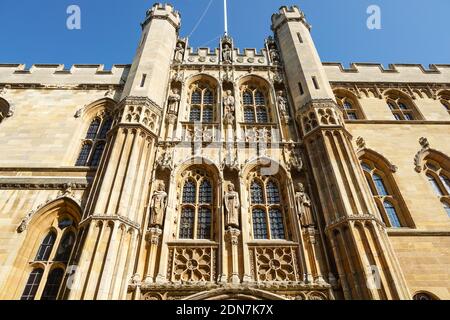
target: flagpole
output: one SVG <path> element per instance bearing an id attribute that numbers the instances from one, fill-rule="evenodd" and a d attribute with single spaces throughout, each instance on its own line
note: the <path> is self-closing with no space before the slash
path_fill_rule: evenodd
<path id="1" fill-rule="evenodd" d="M 224 0 L 224 16 L 225 32 L 226 37 L 228 34 L 228 23 L 227 6 L 227 0 Z"/>

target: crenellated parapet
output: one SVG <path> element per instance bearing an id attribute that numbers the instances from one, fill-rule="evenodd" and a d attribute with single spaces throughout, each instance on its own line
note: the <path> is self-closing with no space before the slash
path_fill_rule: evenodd
<path id="1" fill-rule="evenodd" d="M 81 86 L 82 84 L 91 85 L 123 85 L 123 80 L 128 74 L 131 65 L 113 65 L 110 70 L 106 70 L 103 64 L 96 64 L 88 65 L 76 64 L 66 68 L 64 64 L 35 64 L 28 68 L 23 64 L 0 64 L 0 84 L 8 84 L 13 86 L 16 84 L 21 84 L 25 85 L 29 84 L 42 85 L 67 86 Z"/>
<path id="2" fill-rule="evenodd" d="M 296 6 L 289 7 L 285 6 L 281 6 L 279 10 L 279 13 L 273 14 L 272 17 L 272 30 L 275 31 L 286 22 L 293 21 L 301 22 L 309 29 L 307 30 L 311 30 L 311 26 L 307 21 L 304 13 Z"/>
<path id="3" fill-rule="evenodd" d="M 153 19 L 161 19 L 169 21 L 178 31 L 181 25 L 181 16 L 179 12 L 170 4 L 155 3 L 152 8 L 147 11 L 145 20 L 142 24 L 142 29 Z"/>
<path id="4" fill-rule="evenodd" d="M 267 50 L 265 49 L 258 50 L 254 48 L 246 48 L 242 50 L 235 48 L 232 53 L 233 59 L 233 65 L 238 66 L 270 66 L 270 59 Z M 195 49 L 190 47 L 184 60 L 184 65 L 218 65 L 220 62 L 220 50 L 217 48 L 213 49 L 209 48 L 201 48 Z"/>

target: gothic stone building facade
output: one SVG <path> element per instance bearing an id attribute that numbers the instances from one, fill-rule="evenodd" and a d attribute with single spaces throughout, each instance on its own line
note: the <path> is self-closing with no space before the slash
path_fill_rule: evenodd
<path id="1" fill-rule="evenodd" d="M 98 65 L 75 65 L 68 69 L 61 65 L 0 65 L 0 299 L 304 299 L 450 299 L 450 140 L 450 65 L 432 65 L 428 70 L 419 65 L 392 65 L 387 69 L 375 64 L 353 64 L 348 70 L 339 64 L 321 62 L 304 15 L 297 7 L 282 7 L 272 18 L 273 36 L 268 38 L 262 51 L 235 48 L 231 37 L 224 35 L 217 49 L 190 49 L 187 39 L 179 38 L 180 15 L 171 5 L 154 4 L 142 25 L 142 38 L 132 65 L 116 65 L 109 71 Z"/>

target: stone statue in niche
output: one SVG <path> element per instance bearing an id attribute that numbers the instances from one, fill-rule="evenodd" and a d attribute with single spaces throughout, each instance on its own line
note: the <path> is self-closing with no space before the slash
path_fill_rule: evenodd
<path id="1" fill-rule="evenodd" d="M 277 102 L 279 107 L 280 113 L 281 111 L 282 116 L 288 116 L 289 113 L 288 112 L 287 100 L 284 96 L 284 92 L 280 90 L 280 91 L 277 92 Z"/>
<path id="2" fill-rule="evenodd" d="M 157 188 L 152 197 L 151 204 L 151 213 L 150 226 L 162 226 L 163 224 L 165 211 L 168 205 L 167 198 L 167 194 L 165 190 L 165 185 L 162 181 L 158 183 Z"/>
<path id="3" fill-rule="evenodd" d="M 233 95 L 231 90 L 227 90 L 224 95 L 223 99 L 224 111 L 225 116 L 229 114 L 234 114 L 235 110 L 235 99 Z"/>
<path id="4" fill-rule="evenodd" d="M 296 192 L 295 199 L 296 199 L 297 207 L 300 217 L 301 224 L 303 227 L 307 227 L 314 226 L 315 224 L 312 211 L 312 207 L 311 200 L 307 193 L 306 194 L 304 186 L 301 182 L 298 185 L 298 191 Z"/>
<path id="5" fill-rule="evenodd" d="M 228 63 L 232 63 L 232 51 L 231 46 L 227 43 L 225 43 L 222 50 L 222 58 L 224 62 Z"/>
<path id="6" fill-rule="evenodd" d="M 227 192 L 226 192 L 224 197 L 225 207 L 227 212 L 227 216 L 226 225 L 228 228 L 229 226 L 239 228 L 239 210 L 240 206 L 239 195 L 235 190 L 235 187 L 233 183 L 230 183 L 227 188 Z"/>
<path id="7" fill-rule="evenodd" d="M 278 52 L 275 48 L 271 48 L 269 53 L 270 55 L 271 60 L 273 64 L 279 64 L 280 62 L 280 57 Z"/>
<path id="8" fill-rule="evenodd" d="M 175 54 L 174 58 L 175 62 L 182 63 L 183 61 L 185 50 L 183 44 L 184 43 L 178 42 L 176 47 L 175 50 Z"/>
<path id="9" fill-rule="evenodd" d="M 181 102 L 180 90 L 176 88 L 174 88 L 169 96 L 168 101 L 169 99 L 168 108 L 169 113 L 176 114 L 178 113 L 178 108 L 180 100 Z"/>

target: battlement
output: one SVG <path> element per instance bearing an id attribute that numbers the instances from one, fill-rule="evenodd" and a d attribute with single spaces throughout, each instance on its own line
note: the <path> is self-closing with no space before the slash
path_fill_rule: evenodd
<path id="1" fill-rule="evenodd" d="M 111 70 L 105 70 L 104 65 L 100 64 L 96 65 L 84 65 L 76 64 L 67 69 L 64 64 L 33 64 L 28 70 L 25 64 L 0 64 L 0 84 L 34 84 L 57 85 L 71 85 L 88 84 L 111 85 L 116 85 L 123 84 L 130 69 L 130 65 L 113 65 Z"/>
<path id="2" fill-rule="evenodd" d="M 272 15 L 272 29 L 275 30 L 279 27 L 284 23 L 290 21 L 297 21 L 302 22 L 310 31 L 311 27 L 311 26 L 306 20 L 305 14 L 298 8 L 299 7 L 295 5 L 290 7 L 284 6 L 280 7 L 279 12 Z"/>
<path id="3" fill-rule="evenodd" d="M 153 19 L 162 19 L 167 20 L 178 30 L 181 25 L 181 14 L 175 9 L 173 5 L 166 3 L 164 4 L 160 3 L 156 3 L 147 11 L 145 20 L 142 24 L 142 28 L 146 25 Z"/>
<path id="4" fill-rule="evenodd" d="M 422 83 L 450 83 L 450 65 L 446 64 L 432 64 L 427 68 L 420 64 L 389 64 L 387 69 L 380 63 L 351 63 L 349 68 L 345 68 L 341 63 L 323 63 L 326 72 L 328 77 L 331 82 L 389 82 Z"/>
<path id="5" fill-rule="evenodd" d="M 268 54 L 266 49 L 262 49 L 258 50 L 254 48 L 246 48 L 241 51 L 240 49 L 234 47 L 233 53 L 234 65 L 238 66 L 240 65 L 261 66 L 268 65 L 269 61 Z M 217 65 L 220 60 L 220 49 L 218 48 L 210 49 L 212 48 L 199 48 L 195 49 L 190 47 L 185 58 L 185 64 L 194 64 Z"/>

